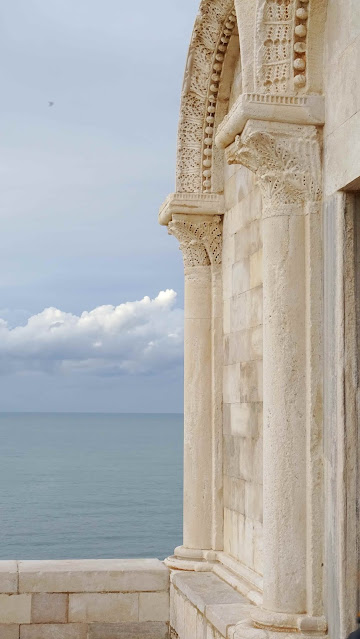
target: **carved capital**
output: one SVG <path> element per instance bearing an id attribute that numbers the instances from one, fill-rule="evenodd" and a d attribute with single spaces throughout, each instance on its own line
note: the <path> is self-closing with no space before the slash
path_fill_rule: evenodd
<path id="1" fill-rule="evenodd" d="M 226 149 L 226 156 L 229 164 L 242 164 L 256 174 L 261 188 L 265 210 L 275 210 L 285 206 L 302 205 L 306 202 L 314 203 L 321 199 L 321 166 L 319 134 L 315 126 L 274 123 L 263 121 L 249 120 L 246 125 L 242 134 L 236 137 L 235 142 Z"/>
<path id="2" fill-rule="evenodd" d="M 174 235 L 178 240 L 183 254 L 184 266 L 187 267 L 217 265 L 221 264 L 222 233 L 220 216 L 215 216 L 210 219 L 202 219 L 198 217 L 184 216 L 184 217 L 176 215 L 168 225 L 168 230 L 169 234 Z"/>

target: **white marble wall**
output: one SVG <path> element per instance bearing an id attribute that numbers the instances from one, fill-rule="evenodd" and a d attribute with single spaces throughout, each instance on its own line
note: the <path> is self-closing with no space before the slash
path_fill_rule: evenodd
<path id="1" fill-rule="evenodd" d="M 255 184 L 253 174 L 243 167 L 225 165 L 225 187 L 226 213 L 224 217 L 223 238 L 224 357 L 223 408 L 224 457 L 223 461 L 224 479 L 224 551 L 257 572 L 262 573 L 262 348 L 262 268 L 261 195 Z"/>

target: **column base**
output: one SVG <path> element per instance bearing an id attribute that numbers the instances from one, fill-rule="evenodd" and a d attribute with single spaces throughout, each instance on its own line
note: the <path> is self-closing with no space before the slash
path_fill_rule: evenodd
<path id="1" fill-rule="evenodd" d="M 174 549 L 174 555 L 167 558 L 164 560 L 165 565 L 172 569 L 189 571 L 204 572 L 212 571 L 215 562 L 217 558 L 217 552 L 212 550 L 192 549 L 184 546 L 180 546 Z"/>
<path id="2" fill-rule="evenodd" d="M 251 616 L 253 623 L 256 628 L 262 629 L 274 632 L 280 632 L 307 634 L 325 635 L 327 630 L 327 625 L 325 617 L 315 617 L 304 614 L 295 614 L 274 612 L 258 607 L 253 611 Z"/>

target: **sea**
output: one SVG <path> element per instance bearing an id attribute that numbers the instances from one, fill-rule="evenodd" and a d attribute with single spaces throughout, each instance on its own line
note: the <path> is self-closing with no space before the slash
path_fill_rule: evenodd
<path id="1" fill-rule="evenodd" d="M 183 454 L 183 414 L 91 414 L 69 413 L 0 413 L 0 559 L 41 559 L 165 557 L 173 553 L 174 548 L 182 543 L 182 476 Z"/>

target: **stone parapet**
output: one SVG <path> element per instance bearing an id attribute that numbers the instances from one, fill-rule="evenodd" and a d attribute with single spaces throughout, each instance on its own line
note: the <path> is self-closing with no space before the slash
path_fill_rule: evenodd
<path id="1" fill-rule="evenodd" d="M 143 639 L 162 639 L 168 636 L 169 606 L 169 569 L 157 559 L 101 560 L 17 561 L 0 561 L 0 639 Z"/>

